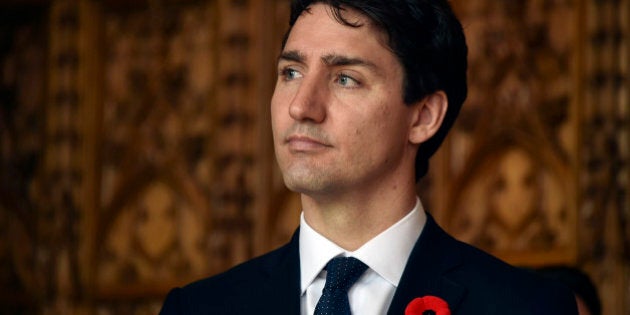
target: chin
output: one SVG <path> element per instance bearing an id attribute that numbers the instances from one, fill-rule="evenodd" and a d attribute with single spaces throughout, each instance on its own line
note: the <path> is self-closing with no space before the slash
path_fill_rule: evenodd
<path id="1" fill-rule="evenodd" d="M 290 190 L 297 193 L 308 194 L 306 195 L 314 194 L 325 191 L 330 190 L 329 181 L 325 180 L 320 176 L 314 176 L 311 174 L 291 174 L 283 173 L 284 182 L 286 187 Z"/>

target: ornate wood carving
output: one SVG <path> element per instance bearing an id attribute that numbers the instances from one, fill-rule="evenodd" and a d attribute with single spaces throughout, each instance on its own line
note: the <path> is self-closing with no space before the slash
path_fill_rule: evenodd
<path id="1" fill-rule="evenodd" d="M 574 53 L 576 44 L 574 27 L 575 5 L 572 1 L 536 1 L 520 2 L 498 1 L 478 1 L 456 3 L 466 33 L 469 46 L 469 95 L 450 138 L 438 156 L 432 174 L 438 196 L 436 214 L 449 230 L 461 239 L 485 249 L 513 263 L 525 265 L 575 261 L 575 229 L 576 189 L 575 180 L 577 115 L 572 78 L 575 73 Z"/>
<path id="2" fill-rule="evenodd" d="M 211 253 L 208 240 L 202 233 L 212 230 L 211 199 L 210 192 L 213 184 L 211 163 L 212 155 L 208 147 L 213 138 L 211 89 L 214 79 L 212 46 L 216 34 L 213 30 L 214 14 L 210 5 L 166 5 L 159 2 L 145 10 L 127 12 L 109 11 L 104 15 L 104 37 L 105 49 L 102 139 L 99 226 L 96 234 L 97 258 L 96 279 L 105 295 L 114 295 L 120 287 L 135 288 L 140 292 L 149 285 L 174 283 L 190 277 L 199 276 L 207 272 Z"/>
<path id="3" fill-rule="evenodd" d="M 46 294 L 45 285 L 51 278 L 44 278 L 39 270 L 42 264 L 38 263 L 38 252 L 44 255 L 39 258 L 47 259 L 49 253 L 39 234 L 37 225 L 42 205 L 41 200 L 45 193 L 42 185 L 41 166 L 44 158 L 46 118 L 45 112 L 46 94 L 47 43 L 46 22 L 46 11 L 44 7 L 17 7 L 0 11 L 0 222 L 0 310 L 18 314 L 35 312 L 37 301 Z"/>
<path id="4" fill-rule="evenodd" d="M 580 190 L 582 203 L 578 213 L 581 229 L 579 234 L 580 250 L 580 264 L 587 269 L 599 287 L 604 314 L 626 314 L 630 308 L 630 204 L 628 196 L 630 189 L 630 133 L 628 127 L 630 123 L 630 24 L 630 3 L 626 1 L 587 1 L 584 7 L 584 75 L 582 83 L 583 112 L 581 124 L 580 171 Z"/>
<path id="5" fill-rule="evenodd" d="M 124 312 L 137 313 L 157 307 L 168 288 L 223 270 L 268 249 L 268 218 L 271 186 L 270 181 L 270 144 L 268 126 L 260 122 L 270 95 L 269 66 L 261 66 L 261 59 L 272 55 L 260 53 L 261 41 L 257 36 L 268 36 L 258 23 L 265 18 L 260 12 L 270 9 L 259 2 L 225 0 L 174 4 L 155 2 L 143 9 L 130 11 L 108 10 L 104 19 L 106 51 L 102 163 L 100 228 L 97 234 L 97 282 L 101 288 L 97 297 L 101 311 L 113 314 Z M 130 295 L 156 298 L 133 304 L 123 302 Z"/>
<path id="6" fill-rule="evenodd" d="M 0 310 L 21 314 L 157 314 L 167 289 L 222 270 L 285 242 L 298 224 L 299 197 L 285 189 L 275 164 L 269 124 L 269 102 L 276 78 L 275 61 L 288 20 L 287 0 L 120 1 L 53 0 L 30 6 L 0 5 Z M 470 47 L 470 96 L 450 139 L 432 160 L 430 174 L 419 186 L 426 207 L 454 234 L 517 264 L 569 263 L 587 270 L 599 286 L 606 314 L 626 314 L 629 306 L 630 214 L 627 192 L 630 188 L 628 125 L 630 94 L 630 0 L 547 0 L 505 1 L 453 1 L 463 22 Z"/>

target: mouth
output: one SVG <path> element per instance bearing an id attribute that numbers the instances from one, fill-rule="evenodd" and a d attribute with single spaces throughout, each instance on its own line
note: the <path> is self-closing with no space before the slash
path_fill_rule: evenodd
<path id="1" fill-rule="evenodd" d="M 285 143 L 291 152 L 302 152 L 302 153 L 319 151 L 332 146 L 326 142 L 318 139 L 303 135 L 292 135 L 285 138 Z"/>

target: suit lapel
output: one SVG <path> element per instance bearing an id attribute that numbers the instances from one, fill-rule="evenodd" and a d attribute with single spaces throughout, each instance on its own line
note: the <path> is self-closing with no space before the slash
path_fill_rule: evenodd
<path id="1" fill-rule="evenodd" d="M 268 309 L 268 312 L 262 312 L 261 308 L 255 313 L 296 314 L 300 314 L 300 271 L 299 248 L 299 229 L 294 234 L 290 242 L 286 245 L 285 250 L 276 260 L 267 262 L 262 268 L 269 276 L 264 290 L 256 298 L 262 302 L 257 305 L 262 305 L 264 309 Z"/>
<path id="2" fill-rule="evenodd" d="M 402 315 L 408 303 L 415 298 L 430 295 L 440 297 L 447 302 L 452 313 L 455 313 L 466 291 L 463 286 L 447 278 L 446 273 L 452 270 L 462 263 L 462 259 L 456 248 L 456 242 L 439 227 L 431 216 L 427 214 L 427 222 L 411 253 L 400 282 L 388 311 L 388 315 Z M 268 274 L 268 279 L 266 287 L 260 295 L 252 298 L 261 301 L 256 305 L 264 305 L 259 311 L 265 309 L 269 312 L 279 314 L 300 314 L 300 270 L 299 247 L 299 228 L 277 259 L 265 263 L 262 267 L 264 272 Z"/>
<path id="3" fill-rule="evenodd" d="M 388 312 L 389 315 L 402 315 L 408 303 L 415 298 L 430 295 L 436 296 L 444 300 L 448 303 L 452 313 L 454 313 L 466 291 L 463 286 L 448 279 L 444 274 L 460 265 L 462 260 L 456 249 L 456 241 L 446 234 L 435 222 L 431 216 L 427 214 L 427 222 L 422 232 L 412 251 L 393 299 Z"/>

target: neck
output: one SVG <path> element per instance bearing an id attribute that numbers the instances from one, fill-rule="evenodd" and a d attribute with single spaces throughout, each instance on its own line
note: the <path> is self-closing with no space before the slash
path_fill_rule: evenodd
<path id="1" fill-rule="evenodd" d="M 411 180 L 410 182 L 387 186 L 379 185 L 379 187 L 369 192 L 352 192 L 341 195 L 329 196 L 317 196 L 301 195 L 302 203 L 305 219 L 312 228 L 339 246 L 349 251 L 354 251 L 373 238 L 400 220 L 412 210 L 416 202 L 415 183 Z"/>

